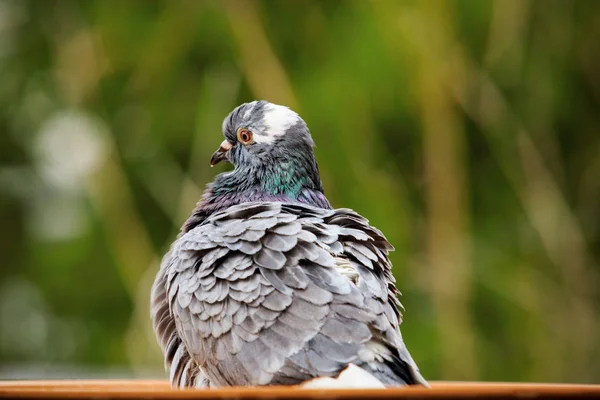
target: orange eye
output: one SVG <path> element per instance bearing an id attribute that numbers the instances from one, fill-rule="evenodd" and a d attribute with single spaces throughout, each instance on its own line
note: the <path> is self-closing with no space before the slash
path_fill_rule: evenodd
<path id="1" fill-rule="evenodd" d="M 237 132 L 237 135 L 238 141 L 245 145 L 252 143 L 253 139 L 253 135 L 252 132 L 245 128 L 239 128 Z"/>

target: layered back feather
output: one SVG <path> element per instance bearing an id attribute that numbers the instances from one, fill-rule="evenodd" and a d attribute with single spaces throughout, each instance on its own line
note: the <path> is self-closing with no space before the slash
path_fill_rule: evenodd
<path id="1" fill-rule="evenodd" d="M 238 204 L 207 216 L 180 235 L 163 261 L 152 290 L 152 317 L 155 331 L 163 351 L 172 386 L 179 387 L 298 384 L 316 377 L 336 376 L 351 363 L 368 371 L 385 385 L 426 384 L 404 344 L 399 328 L 402 316 L 388 254 L 392 247 L 379 230 L 370 226 L 367 220 L 349 209 L 332 210 L 301 204 L 269 201 Z"/>

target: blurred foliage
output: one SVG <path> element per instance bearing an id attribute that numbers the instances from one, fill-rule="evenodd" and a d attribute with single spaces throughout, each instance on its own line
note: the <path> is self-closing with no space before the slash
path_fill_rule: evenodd
<path id="1" fill-rule="evenodd" d="M 305 118 L 313 134 L 326 192 L 334 206 L 355 208 L 384 232 L 397 249 L 391 260 L 406 310 L 403 334 L 417 362 L 428 379 L 598 382 L 600 378 L 599 289 L 600 235 L 600 1 L 493 1 L 471 0 L 449 1 L 43 1 L 0 1 L 0 303 L 0 376 L 85 376 L 162 375 L 162 359 L 149 325 L 148 292 L 160 258 L 216 171 L 207 167 L 210 155 L 221 141 L 221 120 L 239 103 L 259 98 L 291 106 Z"/>

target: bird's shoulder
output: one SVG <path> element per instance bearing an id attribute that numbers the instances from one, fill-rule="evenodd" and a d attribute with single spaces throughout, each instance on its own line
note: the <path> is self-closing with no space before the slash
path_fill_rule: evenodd
<path id="1" fill-rule="evenodd" d="M 257 267 L 268 270 L 279 270 L 285 265 L 302 265 L 303 259 L 325 267 L 333 267 L 344 275 L 352 276 L 359 275 L 364 279 L 360 283 L 366 291 L 381 299 L 388 299 L 388 293 L 399 306 L 389 254 L 394 249 L 380 230 L 370 225 L 366 218 L 349 208 L 327 209 L 296 203 L 264 202 L 253 202 L 232 206 L 207 218 L 203 223 L 180 237 L 173 246 L 172 253 L 185 259 L 202 255 L 202 263 L 195 264 L 200 272 L 209 274 L 218 266 L 218 275 L 226 274 L 225 266 L 232 265 L 241 260 L 250 260 Z M 232 262 L 220 263 L 216 260 L 233 256 Z"/>

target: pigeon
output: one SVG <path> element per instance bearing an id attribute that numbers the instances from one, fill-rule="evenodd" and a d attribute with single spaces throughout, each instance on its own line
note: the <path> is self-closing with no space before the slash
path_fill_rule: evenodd
<path id="1" fill-rule="evenodd" d="M 225 139 L 211 158 L 211 167 L 223 161 L 233 164 L 233 171 L 219 174 L 207 187 L 201 199 L 162 261 L 151 291 L 151 316 L 156 336 L 163 353 L 172 388 L 211 388 L 231 386 L 295 385 L 319 388 L 319 382 L 336 387 L 384 387 L 427 384 L 407 349 L 398 328 L 403 318 L 388 253 L 394 249 L 380 231 L 370 225 L 366 218 L 347 208 L 333 209 L 324 193 L 313 149 L 314 144 L 305 121 L 290 108 L 265 101 L 254 101 L 237 106 L 223 121 L 222 128 Z M 330 383 L 345 377 L 345 382 Z"/>

